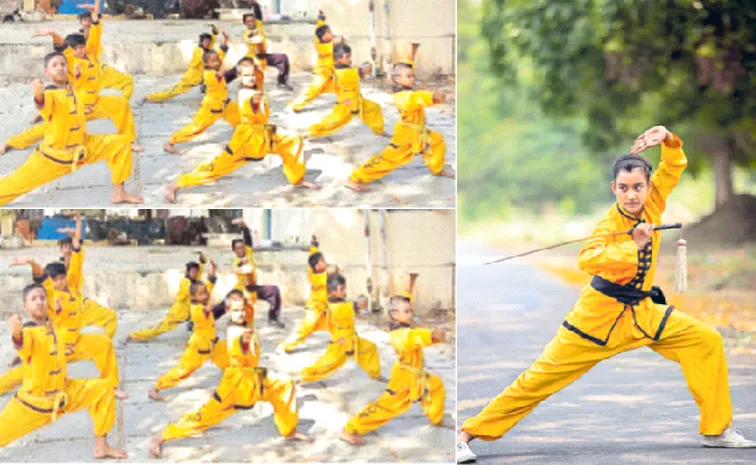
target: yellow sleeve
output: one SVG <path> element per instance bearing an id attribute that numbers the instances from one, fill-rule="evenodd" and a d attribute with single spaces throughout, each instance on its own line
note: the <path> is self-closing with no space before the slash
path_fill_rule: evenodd
<path id="1" fill-rule="evenodd" d="M 682 148 L 683 142 L 674 134 L 674 140 L 668 145 L 665 141 L 661 146 L 661 161 L 651 178 L 652 188 L 650 195 L 650 201 L 659 208 L 660 213 L 665 210 L 666 203 L 666 199 L 679 182 L 681 176 L 687 165 L 687 160 Z"/>
<path id="2" fill-rule="evenodd" d="M 216 47 L 215 46 L 217 39 L 218 34 L 212 33 L 211 31 L 211 41 L 209 46 L 208 49 L 212 49 Z"/>
<path id="3" fill-rule="evenodd" d="M 204 66 L 203 58 L 204 50 L 200 47 L 196 47 L 191 61 L 189 67 L 191 69 L 202 69 Z"/>
<path id="4" fill-rule="evenodd" d="M 327 272 L 318 273 L 314 273 L 310 268 L 308 275 L 310 283 L 312 289 L 322 289 L 326 287 L 327 283 L 328 276 Z"/>
<path id="5" fill-rule="evenodd" d="M 73 251 L 70 266 L 67 272 L 67 283 L 70 289 L 75 291 L 80 292 L 83 285 L 83 263 L 85 257 L 83 247 L 80 247 L 80 251 Z"/>
<path id="6" fill-rule="evenodd" d="M 323 26 L 327 25 L 326 20 L 325 22 L 325 17 L 318 17 L 316 23 L 316 29 Z"/>
<path id="7" fill-rule="evenodd" d="M 92 24 L 90 29 L 89 36 L 86 43 L 86 51 L 87 55 L 90 59 L 94 59 L 99 62 L 101 57 L 102 51 L 102 43 L 101 38 L 103 29 L 102 28 L 102 19 L 96 24 Z"/>
<path id="8" fill-rule="evenodd" d="M 183 302 L 191 299 L 190 292 L 191 281 L 187 278 L 181 278 L 180 284 L 178 293 L 176 297 L 176 301 L 181 301 Z"/>
<path id="9" fill-rule="evenodd" d="M 420 346 L 429 346 L 433 344 L 432 334 L 433 332 L 432 330 L 424 328 L 414 328 L 410 330 L 409 340 L 411 345 Z"/>
<path id="10" fill-rule="evenodd" d="M 578 264 L 581 269 L 592 275 L 597 275 L 602 272 L 606 272 L 623 277 L 631 277 L 636 274 L 638 262 L 638 248 L 634 241 L 630 240 L 619 243 L 615 242 L 608 243 L 610 238 L 595 238 L 587 242 L 581 250 L 578 259 Z M 611 218 L 601 220 L 592 235 L 598 235 L 616 232 L 616 228 L 611 228 Z"/>
<path id="11" fill-rule="evenodd" d="M 408 104 L 411 106 L 422 106 L 426 107 L 434 105 L 433 97 L 433 93 L 429 91 L 415 91 L 411 93 Z"/>
<path id="12" fill-rule="evenodd" d="M 217 279 L 213 279 L 207 278 L 204 283 L 206 286 L 209 294 L 211 295 L 214 289 Z"/>
<path id="13" fill-rule="evenodd" d="M 333 339 L 337 340 L 341 338 L 349 339 L 354 336 L 356 331 L 354 321 L 354 313 L 351 302 L 334 305 L 331 307 L 332 311 L 331 316 L 334 324 Z"/>
<path id="14" fill-rule="evenodd" d="M 256 28 L 258 32 L 259 39 L 261 43 L 265 42 L 266 38 L 266 36 L 264 30 L 263 22 L 261 20 L 257 20 L 257 24 Z"/>
<path id="15" fill-rule="evenodd" d="M 44 93 L 44 99 L 41 105 L 35 99 L 35 103 L 37 107 L 39 113 L 45 121 L 49 121 L 49 120 L 55 113 L 55 90 L 49 91 L 46 90 Z"/>
<path id="16" fill-rule="evenodd" d="M 32 354 L 34 350 L 35 342 L 35 330 L 34 326 L 29 328 L 24 328 L 22 331 L 22 340 L 20 346 L 14 344 L 19 357 L 23 360 L 28 359 Z"/>
<path id="17" fill-rule="evenodd" d="M 192 304 L 190 307 L 190 317 L 191 321 L 195 324 L 203 319 L 204 319 L 204 306 L 197 304 Z"/>
<path id="18" fill-rule="evenodd" d="M 206 258 L 205 261 L 200 260 L 202 261 L 199 262 L 199 267 L 197 276 L 200 277 L 201 277 L 204 271 L 206 263 Z"/>
<path id="19" fill-rule="evenodd" d="M 203 82 L 209 89 L 218 84 L 218 76 L 217 78 L 218 71 L 212 70 L 205 70 L 203 77 Z"/>
<path id="20" fill-rule="evenodd" d="M 311 245 L 309 251 L 309 255 L 312 255 L 319 252 L 319 248 L 317 246 Z"/>

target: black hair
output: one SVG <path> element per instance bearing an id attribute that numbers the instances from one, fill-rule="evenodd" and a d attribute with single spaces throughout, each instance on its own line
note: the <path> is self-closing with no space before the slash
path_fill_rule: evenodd
<path id="1" fill-rule="evenodd" d="M 347 54 L 351 54 L 352 52 L 351 48 L 346 44 L 338 44 L 334 46 L 333 53 L 334 59 L 340 59 Z"/>
<path id="2" fill-rule="evenodd" d="M 331 28 L 327 25 L 323 25 L 316 28 L 315 34 L 316 36 L 321 41 L 323 37 L 330 29 Z"/>
<path id="3" fill-rule="evenodd" d="M 399 302 L 411 303 L 411 299 L 405 296 L 401 295 L 395 295 L 390 298 L 390 302 L 392 303 Z"/>
<path id="4" fill-rule="evenodd" d="M 201 45 L 204 40 L 212 40 L 212 35 L 208 33 L 201 33 L 199 36 L 199 44 Z"/>
<path id="5" fill-rule="evenodd" d="M 327 292 L 332 292 L 336 291 L 339 286 L 342 285 L 346 286 L 346 280 L 344 276 L 338 273 L 330 275 L 327 279 Z"/>
<path id="6" fill-rule="evenodd" d="M 25 301 L 30 293 L 36 289 L 41 289 L 45 290 L 44 286 L 42 284 L 38 283 L 32 283 L 24 287 L 23 292 L 23 300 Z"/>
<path id="7" fill-rule="evenodd" d="M 80 22 L 83 19 L 92 19 L 92 15 L 91 12 L 87 11 L 79 14 L 78 14 L 77 18 Z"/>
<path id="8" fill-rule="evenodd" d="M 187 263 L 186 264 L 186 269 L 187 275 L 192 269 L 196 269 L 199 270 L 200 266 L 199 263 L 192 261 Z"/>
<path id="9" fill-rule="evenodd" d="M 241 243 L 246 245 L 243 239 L 237 238 L 238 239 L 233 239 L 231 245 L 231 249 L 234 250 L 237 243 Z"/>
<path id="10" fill-rule="evenodd" d="M 245 24 L 246 24 L 246 20 L 248 17 L 252 17 L 256 20 L 258 19 L 255 13 L 245 13 L 242 18 L 242 23 Z"/>
<path id="11" fill-rule="evenodd" d="M 69 34 L 65 39 L 66 44 L 72 48 L 79 45 L 86 45 L 86 39 L 83 34 L 77 33 Z"/>
<path id="12" fill-rule="evenodd" d="M 52 262 L 47 264 L 45 268 L 45 272 L 50 278 L 55 279 L 57 276 L 66 274 L 66 268 L 64 263 L 58 262 Z"/>
<path id="13" fill-rule="evenodd" d="M 209 59 L 212 55 L 216 55 L 219 53 L 215 50 L 205 50 L 202 57 L 203 61 L 203 63 L 206 64 L 208 63 Z"/>
<path id="14" fill-rule="evenodd" d="M 320 252 L 316 252 L 314 253 L 308 257 L 308 263 L 312 270 L 315 271 L 315 267 L 320 260 L 324 259 L 324 255 Z"/>
<path id="15" fill-rule="evenodd" d="M 44 66 L 47 67 L 50 61 L 56 57 L 60 56 L 65 58 L 64 54 L 60 52 L 55 51 L 46 55 L 44 58 Z"/>
<path id="16" fill-rule="evenodd" d="M 612 179 L 616 179 L 620 171 L 632 172 L 632 170 L 637 168 L 641 169 L 644 173 L 646 180 L 649 181 L 652 169 L 652 165 L 645 157 L 628 154 L 619 157 L 615 162 L 612 173 L 613 174 Z"/>
<path id="17" fill-rule="evenodd" d="M 255 63 L 253 59 L 247 56 L 241 58 L 237 64 L 238 65 L 240 66 L 245 63 L 250 63 L 248 64 L 254 65 Z M 235 239 L 238 240 L 242 240 L 240 239 Z"/>
<path id="18" fill-rule="evenodd" d="M 205 287 L 206 287 L 206 283 L 199 281 L 194 281 L 190 286 L 189 293 L 190 291 L 190 296 L 193 298 L 199 290 L 200 288 Z"/>
<path id="19" fill-rule="evenodd" d="M 73 240 L 70 236 L 68 237 L 63 237 L 65 238 L 59 240 L 58 243 L 59 248 L 61 248 L 66 245 L 71 245 L 73 244 Z"/>
<path id="20" fill-rule="evenodd" d="M 235 295 L 238 295 L 239 297 L 244 298 L 244 293 L 239 289 L 233 289 L 227 293 L 226 298 L 229 298 Z"/>

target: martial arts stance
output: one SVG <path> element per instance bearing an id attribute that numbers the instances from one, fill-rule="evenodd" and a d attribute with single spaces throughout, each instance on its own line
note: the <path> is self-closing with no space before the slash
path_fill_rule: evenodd
<path id="1" fill-rule="evenodd" d="M 116 403 L 111 379 L 68 379 L 67 371 L 66 349 L 62 330 L 55 327 L 48 319 L 48 308 L 52 305 L 48 300 L 48 294 L 41 284 L 30 284 L 23 289 L 23 307 L 31 320 L 24 324 L 18 315 L 10 316 L 9 323 L 12 342 L 26 368 L 23 375 L 23 385 L 0 413 L 0 448 L 6 446 L 36 430 L 55 421 L 60 416 L 87 408 L 92 421 L 95 440 L 93 454 L 96 459 L 111 458 L 127 458 L 125 451 L 111 447 L 107 441 L 107 433 L 112 429 L 116 415 Z"/>
<path id="2" fill-rule="evenodd" d="M 311 441 L 311 438 L 297 431 L 298 413 L 295 395 L 295 386 L 293 381 L 269 377 L 267 368 L 259 366 L 260 345 L 253 329 L 247 326 L 246 304 L 240 292 L 228 296 L 231 301 L 231 322 L 227 331 L 226 341 L 229 365 L 224 371 L 218 386 L 210 399 L 196 411 L 186 414 L 176 423 L 168 425 L 163 431 L 152 438 L 149 443 L 149 456 L 153 458 L 162 458 L 162 446 L 168 441 L 195 436 L 220 423 L 238 411 L 252 408 L 259 402 L 269 402 L 274 408 L 274 422 L 281 435 L 288 439 L 302 441 Z"/>
<path id="3" fill-rule="evenodd" d="M 346 280 L 341 274 L 333 274 L 327 279 L 328 308 L 332 339 L 325 353 L 312 365 L 301 370 L 298 382 L 309 383 L 325 379 L 336 372 L 349 358 L 353 358 L 369 377 L 381 381 L 388 381 L 380 375 L 380 361 L 376 345 L 372 342 L 359 336 L 356 331 L 355 312 L 367 307 L 365 299 L 360 299 L 356 301 L 346 301 Z"/>
<path id="4" fill-rule="evenodd" d="M 425 115 L 425 107 L 445 102 L 447 96 L 441 89 L 434 92 L 414 90 L 415 82 L 414 61 L 408 60 L 393 65 L 392 78 L 394 85 L 393 101 L 400 114 L 400 119 L 396 122 L 392 139 L 388 147 L 378 154 L 372 157 L 352 173 L 347 183 L 347 187 L 359 192 L 370 190 L 365 184 L 376 181 L 398 168 L 411 162 L 415 156 L 421 156 L 432 174 L 453 178 L 454 174 L 444 169 L 446 147 L 442 134 L 426 128 Z"/>
<path id="5" fill-rule="evenodd" d="M 177 192 L 182 189 L 211 183 L 235 171 L 250 162 L 260 161 L 270 154 L 275 154 L 281 156 L 283 173 L 292 185 L 305 188 L 317 188 L 321 186 L 304 180 L 306 172 L 303 149 L 304 142 L 301 136 L 280 129 L 275 125 L 268 124 L 270 108 L 266 98 L 258 89 L 256 83 L 257 78 L 256 67 L 252 59 L 245 57 L 239 63 L 242 81 L 238 99 L 238 105 L 241 122 L 236 128 L 228 144 L 222 152 L 211 160 L 196 167 L 192 172 L 180 175 L 176 181 L 166 186 L 164 191 L 165 201 L 169 203 L 176 203 Z"/>
<path id="6" fill-rule="evenodd" d="M 316 98 L 325 93 L 331 93 L 335 92 L 334 81 L 334 43 L 339 44 L 344 44 L 344 36 L 336 40 L 331 29 L 325 22 L 325 15 L 321 9 L 317 20 L 314 43 L 317 56 L 317 62 L 313 72 L 314 76 L 312 82 L 305 92 L 298 98 L 290 104 L 290 108 L 295 112 L 300 112 Z"/>
<path id="7" fill-rule="evenodd" d="M 243 23 L 247 28 L 244 33 L 244 41 L 248 48 L 246 57 L 252 59 L 258 68 L 263 71 L 270 65 L 278 69 L 277 86 L 289 91 L 294 91 L 288 82 L 290 71 L 289 59 L 287 55 L 282 53 L 271 54 L 267 52 L 267 40 L 263 29 L 262 14 L 259 6 L 256 2 L 252 4 L 255 13 L 248 13 L 243 15 Z"/>
<path id="8" fill-rule="evenodd" d="M 443 423 L 445 395 L 445 390 L 441 378 L 425 370 L 423 347 L 438 343 L 444 342 L 445 332 L 441 329 L 412 328 L 412 323 L 414 319 L 412 289 L 416 273 L 410 276 L 410 290 L 392 297 L 389 313 L 391 329 L 390 338 L 391 344 L 397 353 L 398 359 L 392 368 L 388 386 L 376 401 L 369 404 L 348 421 L 339 437 L 353 445 L 365 445 L 362 436 L 381 427 L 394 418 L 408 411 L 414 402 L 420 402 L 425 414 L 432 425 L 453 428 L 453 425 Z"/>
<path id="9" fill-rule="evenodd" d="M 338 100 L 332 111 L 324 117 L 322 121 L 309 127 L 307 131 L 307 138 L 316 138 L 331 135 L 348 124 L 355 116 L 359 117 L 368 128 L 376 134 L 383 135 L 384 131 L 384 120 L 381 108 L 378 104 L 363 97 L 360 88 L 360 80 L 372 73 L 372 66 L 368 63 L 359 68 L 352 68 L 352 59 L 351 48 L 345 44 L 340 44 L 333 47 L 333 54 L 335 65 L 335 92 Z"/>
<path id="10" fill-rule="evenodd" d="M 668 359 L 680 364 L 689 389 L 700 410 L 699 432 L 702 436 L 701 444 L 706 447 L 756 447 L 756 442 L 747 440 L 732 427 L 732 409 L 728 381 L 728 373 L 721 335 L 713 329 L 651 295 L 662 232 L 652 232 L 652 226 L 661 222 L 667 198 L 679 181 L 687 163 L 680 139 L 662 126 L 656 126 L 639 135 L 629 155 L 621 156 L 614 165 L 611 187 L 617 200 L 594 231 L 594 235 L 633 230 L 633 234 L 593 239 L 585 244 L 578 258 L 580 268 L 593 276 L 592 283 L 584 288 L 577 302 L 539 359 L 479 413 L 463 422 L 457 445 L 457 462 L 462 463 L 475 461 L 476 457 L 467 444 L 475 438 L 487 441 L 499 439 L 541 402 L 575 381 L 601 361 L 623 352 L 645 346 Z M 647 149 L 661 144 L 661 162 L 652 177 L 650 163 L 638 154 Z"/>
<path id="11" fill-rule="evenodd" d="M 329 275 L 338 273 L 338 267 L 334 267 L 333 271 L 329 273 L 328 266 L 324 255 L 318 248 L 319 244 L 317 238 L 313 235 L 309 255 L 307 273 L 310 286 L 310 297 L 306 304 L 305 315 L 303 320 L 297 329 L 283 345 L 284 350 L 288 353 L 292 353 L 296 347 L 302 344 L 308 336 L 317 331 L 329 331 L 327 280 Z"/>
<path id="12" fill-rule="evenodd" d="M 206 259 L 203 253 L 199 250 L 199 262 L 188 262 L 186 265 L 186 273 L 179 283 L 179 290 L 176 296 L 174 303 L 169 310 L 165 318 L 155 325 L 146 329 L 131 333 L 127 338 L 127 342 L 146 342 L 164 333 L 172 330 L 190 319 L 191 296 L 190 291 L 192 284 L 199 282 L 204 270 Z"/>
<path id="13" fill-rule="evenodd" d="M 69 64 L 63 53 L 55 52 L 45 56 L 45 74 L 54 84 L 45 87 L 41 79 L 31 83 L 35 104 L 44 119 L 45 132 L 43 141 L 24 163 L 11 174 L 0 180 L 0 205 L 6 204 L 18 197 L 71 172 L 83 165 L 106 161 L 110 170 L 113 187 L 111 198 L 112 203 L 143 203 L 142 197 L 126 193 L 124 185 L 132 171 L 132 140 L 124 134 L 86 135 L 86 121 L 96 114 L 86 109 L 82 95 L 83 90 L 75 89 L 69 81 Z M 118 99 L 125 101 L 122 97 L 105 96 L 101 99 Z"/>

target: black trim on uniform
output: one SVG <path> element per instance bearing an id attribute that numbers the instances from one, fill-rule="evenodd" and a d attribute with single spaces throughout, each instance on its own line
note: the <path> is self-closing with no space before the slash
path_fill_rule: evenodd
<path id="1" fill-rule="evenodd" d="M 606 342 L 594 337 L 587 334 L 583 332 L 576 327 L 572 325 L 565 320 L 562 324 L 566 329 L 575 333 L 579 336 L 596 344 L 600 346 L 605 346 Z"/>
<path id="2" fill-rule="evenodd" d="M 659 341 L 659 340 L 664 329 L 666 325 L 668 319 L 670 315 L 675 308 L 674 306 L 669 306 L 666 311 L 664 316 L 661 321 L 659 325 L 659 327 L 655 335 L 652 339 L 655 341 Z"/>

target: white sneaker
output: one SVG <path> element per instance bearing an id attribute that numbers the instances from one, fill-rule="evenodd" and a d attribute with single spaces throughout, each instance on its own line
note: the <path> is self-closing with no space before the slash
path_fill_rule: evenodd
<path id="1" fill-rule="evenodd" d="M 732 428 L 727 428 L 721 435 L 715 436 L 702 435 L 701 444 L 704 447 L 719 448 L 756 448 L 756 441 L 753 441 L 745 439 L 741 432 Z M 459 453 L 459 444 L 458 446 L 458 455 Z"/>
<path id="2" fill-rule="evenodd" d="M 457 463 L 471 463 L 476 461 L 477 457 L 472 451 L 469 447 L 468 443 L 464 442 L 458 442 L 456 448 L 456 457 Z"/>

